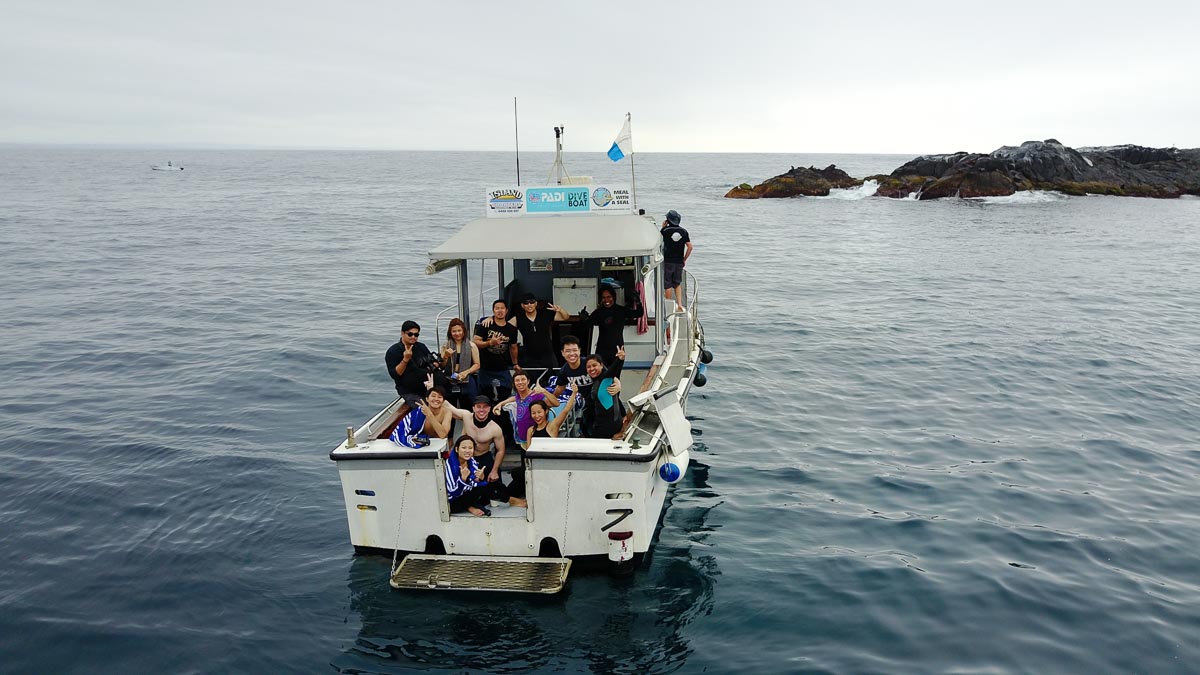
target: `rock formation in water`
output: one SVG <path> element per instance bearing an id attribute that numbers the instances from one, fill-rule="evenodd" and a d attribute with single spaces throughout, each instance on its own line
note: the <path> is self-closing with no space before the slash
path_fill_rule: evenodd
<path id="1" fill-rule="evenodd" d="M 824 169 L 792 167 L 787 173 L 771 178 L 760 184 L 752 187 L 748 184 L 744 183 L 730 190 L 724 197 L 746 199 L 791 197 L 798 196 L 825 196 L 834 188 L 850 188 L 860 186 L 864 181 L 853 178 L 832 164 Z"/>
<path id="2" fill-rule="evenodd" d="M 1030 141 L 1017 146 L 1005 146 L 989 154 L 960 152 L 949 154 L 919 156 L 888 174 L 865 178 L 878 183 L 877 196 L 904 198 L 914 194 L 921 198 L 1004 196 L 1026 190 L 1051 190 L 1073 195 L 1095 194 L 1171 198 L 1187 194 L 1200 196 L 1200 149 L 1150 148 L 1133 145 L 1072 149 L 1053 139 L 1043 141 Z M 744 184 L 730 191 L 725 197 L 779 197 L 829 193 L 787 189 L 800 181 L 785 182 L 798 171 L 816 170 L 792 170 L 753 188 Z M 847 179 L 830 187 L 853 187 L 861 183 L 838 171 Z"/>

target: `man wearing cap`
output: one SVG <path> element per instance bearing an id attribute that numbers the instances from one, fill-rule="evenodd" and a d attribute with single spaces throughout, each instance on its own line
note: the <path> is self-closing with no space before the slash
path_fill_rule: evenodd
<path id="1" fill-rule="evenodd" d="M 464 424 L 463 433 L 475 441 L 474 459 L 484 469 L 489 481 L 498 481 L 505 454 L 504 435 L 499 425 L 491 419 L 491 401 L 486 395 L 479 395 L 473 401 L 471 411 L 459 409 L 447 402 L 443 404 L 455 418 L 461 419 Z"/>
<path id="2" fill-rule="evenodd" d="M 670 210 L 666 215 L 660 230 L 663 240 L 663 249 L 664 259 L 663 263 L 664 275 L 665 298 L 674 300 L 678 310 L 684 309 L 680 292 L 685 262 L 692 252 L 693 248 L 688 231 L 680 226 L 681 218 L 680 214 L 674 210 Z"/>

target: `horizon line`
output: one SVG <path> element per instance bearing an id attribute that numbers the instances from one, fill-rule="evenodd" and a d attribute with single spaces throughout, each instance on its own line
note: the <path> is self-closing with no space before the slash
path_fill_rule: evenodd
<path id="1" fill-rule="evenodd" d="M 481 153 L 514 153 L 513 149 L 439 149 L 386 147 L 368 148 L 353 146 L 301 146 L 279 145 L 246 145 L 215 143 L 209 144 L 187 143 L 178 145 L 162 143 L 132 144 L 128 143 L 65 142 L 21 141 L 0 141 L 0 147 L 104 149 L 153 150 L 245 150 L 358 152 L 458 152 Z M 924 154 L 943 154 L 924 152 L 858 152 L 809 150 L 803 151 L 688 150 L 684 151 L 641 151 L 631 154 L 757 154 L 780 155 L 784 154 L 829 155 L 880 155 L 917 156 Z M 586 154 L 605 155 L 605 150 L 592 151 L 564 150 L 564 154 Z M 541 150 L 527 150 L 524 152 L 554 154 L 553 149 Z"/>

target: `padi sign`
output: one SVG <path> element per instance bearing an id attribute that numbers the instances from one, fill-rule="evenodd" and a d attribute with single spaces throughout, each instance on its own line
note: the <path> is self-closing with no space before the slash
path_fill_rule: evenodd
<path id="1" fill-rule="evenodd" d="M 633 205 L 630 188 L 622 185 L 575 185 L 520 188 L 501 188 L 487 191 L 485 199 L 487 217 L 513 217 L 531 215 L 549 215 L 566 213 L 588 215 L 594 214 L 631 213 Z"/>
<path id="2" fill-rule="evenodd" d="M 576 186 L 572 187 L 534 188 L 528 190 L 528 197 L 527 212 L 534 213 L 585 212 L 589 211 L 589 188 L 585 186 Z"/>

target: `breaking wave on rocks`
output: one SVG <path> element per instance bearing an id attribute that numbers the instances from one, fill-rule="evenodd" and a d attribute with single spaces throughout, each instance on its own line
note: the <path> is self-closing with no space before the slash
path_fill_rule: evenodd
<path id="1" fill-rule="evenodd" d="M 822 197 L 811 197 L 814 199 L 827 199 L 855 201 L 874 196 L 879 186 L 877 182 L 873 180 L 867 180 L 860 186 L 855 188 L 839 189 L 835 188 L 830 190 L 829 195 Z"/>
<path id="2" fill-rule="evenodd" d="M 964 198 L 976 202 L 994 204 L 1037 204 L 1063 201 L 1069 198 L 1068 196 L 1057 192 L 1033 190 L 1017 192 L 1011 195 L 999 196 Z"/>

